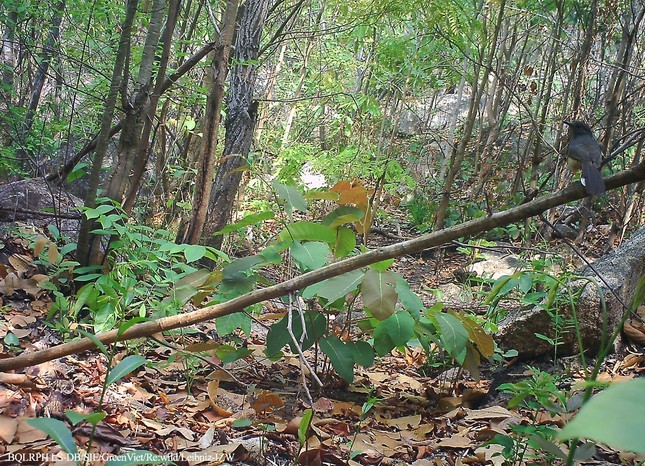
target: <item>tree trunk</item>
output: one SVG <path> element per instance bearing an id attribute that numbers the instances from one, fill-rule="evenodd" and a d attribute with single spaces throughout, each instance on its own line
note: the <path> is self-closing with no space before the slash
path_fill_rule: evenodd
<path id="1" fill-rule="evenodd" d="M 248 0 L 240 24 L 235 47 L 235 66 L 232 73 L 227 105 L 226 132 L 224 152 L 213 183 L 207 218 L 202 235 L 202 243 L 216 247 L 221 247 L 222 237 L 212 235 L 227 224 L 231 214 L 242 173 L 242 168 L 250 151 L 257 115 L 258 103 L 253 100 L 253 92 L 257 76 L 257 62 L 261 37 L 268 10 L 269 0 Z"/>
<path id="2" fill-rule="evenodd" d="M 17 158 L 25 160 L 31 155 L 26 148 L 29 145 L 24 143 L 29 137 L 33 124 L 34 118 L 38 109 L 42 92 L 49 70 L 52 57 L 60 36 L 60 26 L 65 6 L 65 0 L 61 0 L 55 8 L 52 18 L 52 24 L 46 41 L 43 47 L 43 51 L 38 62 L 37 69 L 32 84 L 29 102 L 22 128 L 22 143 L 16 153 Z"/>
<path id="3" fill-rule="evenodd" d="M 163 90 L 164 79 L 170 55 L 172 39 L 178 16 L 180 4 L 180 0 L 170 0 L 169 12 L 162 40 L 163 47 L 161 57 L 159 61 L 155 86 L 146 109 L 143 130 L 140 138 L 139 149 L 140 153 L 134 162 L 134 172 L 131 178 L 128 192 L 125 198 L 123 207 L 126 212 L 130 212 L 134 206 L 134 204 L 152 148 L 152 141 L 149 141 L 160 97 Z"/>
<path id="4" fill-rule="evenodd" d="M 106 196 L 120 203 L 124 201 L 123 197 L 129 186 L 130 176 L 136 159 L 139 155 L 142 145 L 147 143 L 142 141 L 142 135 L 146 114 L 146 110 L 150 102 L 151 84 L 153 73 L 153 65 L 159 40 L 167 0 L 155 0 L 152 5 L 151 18 L 149 24 L 138 75 L 134 91 L 124 104 L 126 116 L 120 136 L 116 160 L 111 172 L 107 185 Z"/>
<path id="5" fill-rule="evenodd" d="M 230 53 L 234 35 L 238 8 L 238 0 L 228 0 L 222 23 L 222 30 L 219 38 L 220 43 L 212 61 L 211 72 L 208 76 L 210 91 L 208 95 L 203 125 L 204 129 L 203 141 L 199 157 L 194 191 L 193 195 L 191 216 L 185 228 L 181 228 L 177 236 L 178 242 L 185 242 L 191 244 L 197 244 L 201 236 L 206 219 L 211 191 L 217 146 L 225 84 L 229 68 Z"/>
<path id="6" fill-rule="evenodd" d="M 91 208 L 96 207 L 96 199 L 100 178 L 100 174 L 110 138 L 111 123 L 113 118 L 117 99 L 121 84 L 127 56 L 129 51 L 132 28 L 138 5 L 138 0 L 128 0 L 125 18 L 121 26 L 121 34 L 117 53 L 101 123 L 101 128 L 97 138 L 95 155 L 88 183 L 88 189 L 85 201 L 85 206 Z M 90 250 L 98 250 L 98 246 L 92 246 L 94 242 L 99 243 L 96 236 L 92 242 L 90 238 L 90 233 L 96 223 L 92 220 L 84 219 L 80 227 L 77 251 L 77 260 L 83 265 L 90 265 Z"/>
<path id="7" fill-rule="evenodd" d="M 495 54 L 497 44 L 497 40 L 503 21 L 506 0 L 501 0 L 500 3 L 498 17 L 493 36 L 489 47 L 489 52 L 484 65 L 484 71 L 480 79 L 477 79 L 479 73 L 475 73 L 474 87 L 471 99 L 468 118 L 466 124 L 463 137 L 458 146 L 451 156 L 451 163 L 444 186 L 444 191 L 437 211 L 435 228 L 438 230 L 443 229 L 446 215 L 454 182 L 458 173 L 460 172 L 465 153 L 473 131 L 479 107 L 492 65 Z"/>

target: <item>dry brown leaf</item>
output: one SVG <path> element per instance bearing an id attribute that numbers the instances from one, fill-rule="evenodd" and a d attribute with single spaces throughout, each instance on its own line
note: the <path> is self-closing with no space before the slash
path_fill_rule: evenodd
<path id="1" fill-rule="evenodd" d="M 21 444 L 28 444 L 47 439 L 48 435 L 41 430 L 30 426 L 26 421 L 28 419 L 22 419 L 19 423 L 18 428 L 16 433 L 16 437 Z"/>
<path id="2" fill-rule="evenodd" d="M 4 440 L 5 443 L 8 444 L 12 442 L 14 438 L 18 428 L 18 423 L 17 419 L 8 416 L 0 415 L 0 439 Z"/>
<path id="3" fill-rule="evenodd" d="M 503 407 L 499 406 L 492 406 L 487 408 L 476 410 L 469 410 L 464 419 L 468 420 L 489 419 L 507 418 L 513 416 L 513 413 Z"/>
<path id="4" fill-rule="evenodd" d="M 445 448 L 470 448 L 476 446 L 480 442 L 476 442 L 467 437 L 457 435 L 450 438 L 445 439 L 439 442 L 437 446 Z"/>
<path id="5" fill-rule="evenodd" d="M 42 235 L 37 235 L 36 240 L 35 238 L 34 255 L 37 258 L 40 254 L 45 248 L 48 242 L 49 242 L 48 238 Z"/>
<path id="6" fill-rule="evenodd" d="M 282 398 L 278 395 L 270 391 L 259 391 L 256 395 L 254 399 L 251 403 L 251 407 L 258 413 L 262 413 L 270 410 L 274 410 L 279 408 L 283 406 L 284 402 Z"/>
<path id="7" fill-rule="evenodd" d="M 421 415 L 417 414 L 417 415 L 406 416 L 395 419 L 389 419 L 383 420 L 388 426 L 396 428 L 400 430 L 404 430 L 417 427 L 421 421 Z"/>
<path id="8" fill-rule="evenodd" d="M 645 345 L 645 331 L 630 324 L 630 323 L 626 322 L 623 327 L 623 329 L 625 334 L 631 342 L 641 345 Z"/>
<path id="9" fill-rule="evenodd" d="M 32 258 L 26 255 L 18 254 L 14 254 L 8 257 L 9 262 L 16 272 L 19 275 L 23 273 L 28 269 L 32 262 Z"/>

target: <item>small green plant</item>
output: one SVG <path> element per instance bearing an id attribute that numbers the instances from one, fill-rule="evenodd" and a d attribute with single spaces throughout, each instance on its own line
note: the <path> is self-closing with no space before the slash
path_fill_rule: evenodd
<path id="1" fill-rule="evenodd" d="M 362 405 L 361 412 L 358 422 L 357 422 L 354 430 L 354 434 L 351 441 L 348 446 L 349 452 L 349 459 L 352 460 L 363 452 L 353 449 L 353 448 L 361 429 L 362 425 L 365 421 L 373 408 L 382 401 L 382 399 L 371 395 L 370 396 L 367 401 Z"/>
<path id="2" fill-rule="evenodd" d="M 103 410 L 104 402 L 108 387 L 147 363 L 146 359 L 139 355 L 131 355 L 126 357 L 117 364 L 113 366 L 115 352 L 112 347 L 109 349 L 93 335 L 86 332 L 80 331 L 82 335 L 90 339 L 108 359 L 107 370 L 96 412 L 88 414 L 82 414 L 72 410 L 66 411 L 66 416 L 73 425 L 77 425 L 83 422 L 87 422 L 92 426 L 90 436 L 85 451 L 90 453 L 97 427 L 107 415 Z M 70 460 L 75 461 L 77 465 L 87 465 L 90 460 L 90 454 L 80 452 L 74 441 L 71 431 L 63 421 L 50 418 L 35 418 L 27 421 L 29 425 L 45 432 L 67 453 Z M 139 465 L 168 463 L 167 459 L 148 451 L 138 450 L 116 456 L 107 462 L 105 466 L 114 466 L 122 464 Z M 134 319 L 119 327 L 117 339 L 129 328 L 142 319 Z"/>
<path id="3" fill-rule="evenodd" d="M 531 375 L 528 379 L 515 383 L 508 383 L 500 385 L 497 389 L 512 396 L 508 404 L 509 408 L 521 407 L 532 412 L 531 422 L 527 425 L 521 424 L 511 424 L 511 435 L 499 434 L 486 444 L 498 444 L 503 446 L 502 456 L 513 465 L 519 465 L 524 464 L 525 460 L 536 461 L 544 461 L 551 465 L 556 459 L 562 460 L 566 459 L 566 455 L 556 443 L 557 429 L 555 425 L 546 425 L 537 422 L 537 413 L 542 409 L 554 414 L 566 412 L 574 408 L 573 404 L 568 404 L 566 394 L 558 389 L 558 382 L 557 378 L 548 373 L 535 368 L 529 368 Z"/>
<path id="4" fill-rule="evenodd" d="M 205 257 L 215 262 L 228 262 L 228 257 L 213 248 L 198 245 L 174 244 L 171 232 L 142 225 L 133 225 L 119 205 L 109 200 L 103 200 L 95 209 L 85 209 L 85 215 L 90 219 L 95 219 L 102 227 L 93 233 L 100 235 L 109 235 L 113 240 L 104 266 L 78 267 L 79 263 L 65 257 L 75 249 L 74 243 L 64 244 L 59 250 L 55 242 L 49 242 L 40 246 L 42 239 L 36 239 L 35 247 L 41 262 L 48 270 L 51 278 L 40 286 L 54 293 L 54 300 L 48 317 L 51 325 L 64 333 L 68 333 L 74 324 L 86 317 L 97 333 L 112 329 L 125 319 L 136 317 L 160 317 L 177 313 L 182 306 L 192 299 L 197 303 L 204 299 L 218 281 L 216 274 L 198 266 L 198 262 Z M 66 296 L 71 289 L 73 296 Z"/>

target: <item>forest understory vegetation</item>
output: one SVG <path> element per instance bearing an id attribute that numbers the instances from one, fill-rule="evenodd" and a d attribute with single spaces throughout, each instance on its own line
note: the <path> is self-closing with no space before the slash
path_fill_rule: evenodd
<path id="1" fill-rule="evenodd" d="M 645 463 L 645 346 L 644 203 L 645 90 L 644 5 L 637 1 L 398 2 L 317 0 L 155 0 L 114 3 L 7 1 L 0 8 L 0 405 L 0 464 L 215 464 L 616 465 Z"/>

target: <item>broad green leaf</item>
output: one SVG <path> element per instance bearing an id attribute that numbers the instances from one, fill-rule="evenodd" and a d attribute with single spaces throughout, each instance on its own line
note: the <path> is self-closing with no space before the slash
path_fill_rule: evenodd
<path id="1" fill-rule="evenodd" d="M 236 274 L 244 271 L 251 270 L 261 264 L 266 260 L 260 255 L 252 255 L 236 259 L 226 266 L 222 271 L 223 279 L 233 279 Z"/>
<path id="2" fill-rule="evenodd" d="M 75 316 L 77 315 L 91 296 L 96 293 L 94 283 L 87 283 L 77 292 L 76 296 L 76 300 L 70 310 L 70 313 Z"/>
<path id="3" fill-rule="evenodd" d="M 46 433 L 67 453 L 74 456 L 78 454 L 77 446 L 74 442 L 71 432 L 65 423 L 59 420 L 51 418 L 35 418 L 26 421 L 29 425 Z"/>
<path id="4" fill-rule="evenodd" d="M 398 297 L 396 290 L 396 276 L 390 272 L 379 272 L 378 270 L 370 268 L 364 275 L 361 284 L 361 293 L 363 302 L 367 310 L 375 317 L 380 320 L 385 320 L 395 312 L 395 307 Z"/>
<path id="5" fill-rule="evenodd" d="M 520 275 L 519 282 L 519 287 L 520 291 L 525 294 L 529 292 L 532 288 L 533 284 L 533 275 L 530 273 L 524 272 Z"/>
<path id="6" fill-rule="evenodd" d="M 295 210 L 304 212 L 307 211 L 307 203 L 301 192 L 296 187 L 284 185 L 272 180 L 271 184 L 275 188 L 278 198 L 285 202 L 285 208 L 290 215 Z"/>
<path id="7" fill-rule="evenodd" d="M 348 348 L 350 348 L 353 354 L 354 361 L 359 365 L 364 367 L 368 367 L 372 365 L 374 361 L 374 348 L 370 344 L 365 341 L 357 341 L 355 342 L 349 342 L 346 344 Z"/>
<path id="8" fill-rule="evenodd" d="M 87 414 L 83 414 L 76 411 L 71 410 L 67 410 L 66 415 L 73 425 L 76 425 L 83 421 L 86 421 L 95 426 L 100 422 L 106 417 L 106 413 L 102 412 L 95 412 Z"/>
<path id="9" fill-rule="evenodd" d="M 396 276 L 396 291 L 398 295 L 398 298 L 402 306 L 406 309 L 417 319 L 420 317 L 421 313 L 425 308 L 423 302 L 416 293 L 411 290 L 408 283 L 404 278 L 397 274 L 393 274 Z"/>
<path id="10" fill-rule="evenodd" d="M 104 466 L 132 466 L 139 465 L 162 464 L 177 464 L 169 461 L 169 459 L 151 452 L 143 450 L 138 450 L 134 451 L 130 451 L 111 458 Z"/>
<path id="11" fill-rule="evenodd" d="M 146 363 L 146 359 L 139 355 L 130 355 L 125 358 L 110 371 L 106 383 L 109 385 L 116 382 L 125 376 L 129 374 L 138 368 Z"/>
<path id="12" fill-rule="evenodd" d="M 491 288 L 486 299 L 484 301 L 485 305 L 491 304 L 498 296 L 500 294 L 500 290 L 513 278 L 507 275 L 504 275 L 497 279 Z"/>
<path id="13" fill-rule="evenodd" d="M 459 313 L 455 313 L 451 312 L 451 314 L 458 319 L 464 326 L 468 333 L 470 341 L 474 343 L 477 349 L 483 357 L 490 358 L 494 353 L 495 344 L 492 336 L 486 333 L 482 326 L 468 317 Z"/>
<path id="14" fill-rule="evenodd" d="M 206 283 L 210 277 L 212 273 L 209 269 L 202 268 L 186 275 L 176 282 L 175 287 L 178 288 L 184 286 L 189 285 L 193 287 L 198 288 Z"/>
<path id="15" fill-rule="evenodd" d="M 304 272 L 315 270 L 327 264 L 328 260 L 331 255 L 331 251 L 327 243 L 319 242 L 309 242 L 302 244 L 295 241 L 291 247 L 291 253 L 293 257 L 301 266 L 301 270 Z"/>
<path id="16" fill-rule="evenodd" d="M 364 275 L 361 270 L 354 270 L 338 276 L 310 286 L 303 290 L 302 295 L 305 299 L 309 299 L 314 296 L 318 296 L 326 299 L 329 305 L 339 299 L 344 297 L 349 293 L 356 290 Z"/>
<path id="17" fill-rule="evenodd" d="M 351 383 L 353 382 L 354 374 L 354 357 L 352 349 L 350 348 L 337 337 L 334 335 L 320 339 L 320 348 L 329 358 L 334 369 L 346 382 Z"/>
<path id="18" fill-rule="evenodd" d="M 322 219 L 321 223 L 331 228 L 335 228 L 338 226 L 354 222 L 363 218 L 365 214 L 363 210 L 352 206 L 340 206 L 328 214 Z"/>
<path id="19" fill-rule="evenodd" d="M 253 350 L 248 348 L 241 347 L 237 348 L 234 346 L 226 344 L 223 344 L 216 349 L 216 353 L 218 358 L 225 364 L 230 363 L 248 356 L 253 354 Z"/>
<path id="20" fill-rule="evenodd" d="M 348 255 L 353 251 L 356 246 L 356 234 L 351 229 L 344 227 L 338 227 L 336 234 L 336 239 L 334 249 L 334 254 L 336 258 L 344 257 Z"/>
<path id="21" fill-rule="evenodd" d="M 386 260 L 380 261 L 370 265 L 370 267 L 377 270 L 381 272 L 385 272 L 386 271 L 391 267 L 395 260 L 393 259 L 388 259 Z"/>
<path id="22" fill-rule="evenodd" d="M 85 212 L 85 215 L 87 219 L 94 219 L 111 211 L 115 208 L 113 205 L 100 205 L 99 207 L 87 209 Z"/>
<path id="23" fill-rule="evenodd" d="M 463 364 L 466 354 L 466 345 L 469 339 L 469 335 L 463 324 L 455 316 L 445 313 L 438 313 L 434 316 L 440 328 L 441 336 L 440 338 L 445 350 L 460 364 Z"/>
<path id="24" fill-rule="evenodd" d="M 645 454 L 645 379 L 639 378 L 613 384 L 603 391 L 589 400 L 581 409 L 571 422 L 566 425 L 558 435 L 561 439 L 584 438 L 608 445 L 613 448 L 641 454 Z"/>
<path id="25" fill-rule="evenodd" d="M 266 339 L 266 352 L 267 356 L 272 357 L 280 352 L 285 345 L 289 345 L 294 353 L 297 349 L 293 344 L 292 339 L 287 329 L 288 323 L 288 315 L 285 315 L 281 320 L 273 324 L 269 330 Z M 313 311 L 304 313 L 304 318 L 306 330 L 306 336 L 301 346 L 302 350 L 308 349 L 326 333 L 327 329 L 327 321 L 324 315 L 318 312 Z M 298 343 L 303 333 L 302 327 L 302 319 L 300 315 L 297 311 L 292 311 L 292 329 Z"/>
<path id="26" fill-rule="evenodd" d="M 265 211 L 255 214 L 251 214 L 244 217 L 239 221 L 232 224 L 227 225 L 219 231 L 214 233 L 214 235 L 221 235 L 235 231 L 240 230 L 250 225 L 258 224 L 265 220 L 270 219 L 275 217 L 275 213 L 272 211 Z"/>
<path id="27" fill-rule="evenodd" d="M 326 226 L 311 222 L 301 221 L 303 222 L 296 222 L 288 225 L 282 230 L 278 236 L 282 241 L 321 241 L 330 244 L 334 244 L 336 240 L 336 235 L 334 230 Z"/>
<path id="28" fill-rule="evenodd" d="M 251 291 L 254 287 L 258 279 L 257 274 L 248 275 L 243 272 L 239 272 L 229 277 L 223 278 L 221 285 L 218 291 L 218 296 L 225 301 L 242 295 Z"/>
<path id="29" fill-rule="evenodd" d="M 187 263 L 193 262 L 201 259 L 205 256 L 206 252 L 206 247 L 201 245 L 185 245 L 183 252 L 185 258 Z"/>
<path id="30" fill-rule="evenodd" d="M 305 194 L 305 198 L 310 199 L 315 199 L 332 201 L 336 201 L 340 198 L 340 194 L 333 191 L 325 190 L 323 191 L 310 191 Z"/>
<path id="31" fill-rule="evenodd" d="M 415 321 L 407 311 L 401 311 L 392 315 L 378 325 L 374 331 L 374 349 L 379 356 L 383 356 L 387 354 L 396 347 L 406 345 L 414 335 L 414 327 Z"/>
<path id="32" fill-rule="evenodd" d="M 216 324 L 217 333 L 222 336 L 228 335 L 232 333 L 233 331 L 239 327 L 245 327 L 251 319 L 246 313 L 242 312 L 236 312 L 228 315 L 216 318 L 215 322 Z"/>

